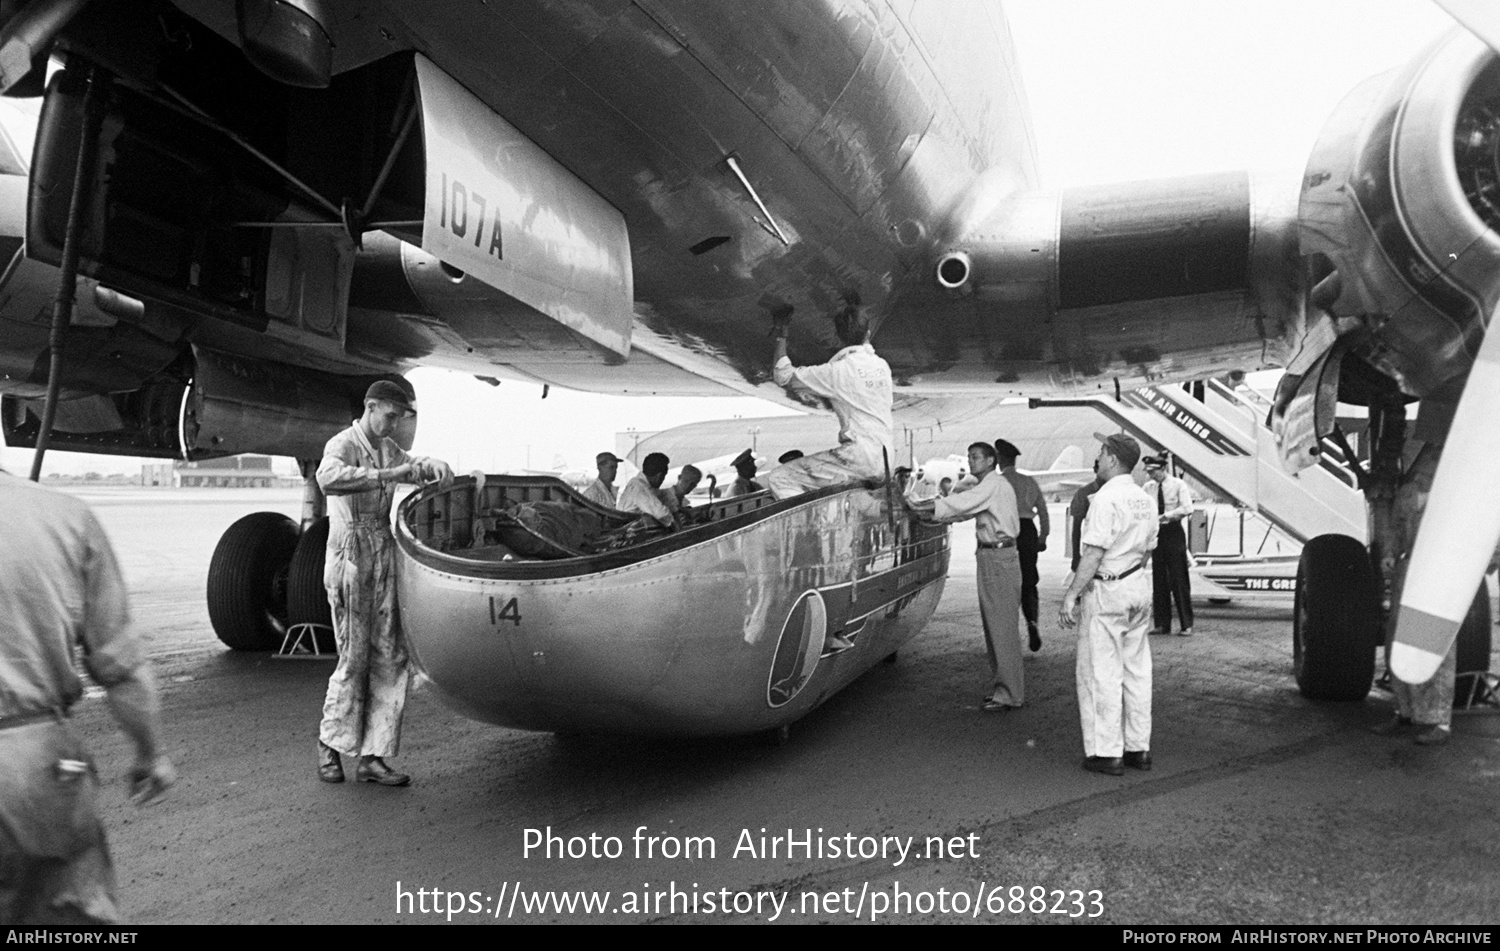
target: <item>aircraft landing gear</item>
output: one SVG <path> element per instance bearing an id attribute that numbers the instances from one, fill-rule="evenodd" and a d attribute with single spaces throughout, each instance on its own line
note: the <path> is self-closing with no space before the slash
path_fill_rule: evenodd
<path id="1" fill-rule="evenodd" d="M 301 534 L 289 565 L 287 581 L 287 608 L 290 627 L 277 655 L 282 657 L 337 656 L 331 609 L 324 584 L 324 571 L 329 525 L 326 509 L 326 501 L 316 480 L 318 460 L 300 459 L 299 465 L 304 481 L 304 491 Z"/>
<path id="2" fill-rule="evenodd" d="M 328 654 L 336 652 L 331 611 L 324 583 L 324 570 L 329 520 L 324 516 L 317 519 L 303 531 L 289 565 L 287 584 L 287 605 L 289 622 L 293 625 L 310 625 L 311 636 L 318 652 Z"/>
<path id="3" fill-rule="evenodd" d="M 1293 662 L 1295 679 L 1302 695 L 1310 700 L 1363 700 L 1372 685 L 1380 620 L 1379 590 L 1368 553 L 1361 542 L 1344 535 L 1325 535 L 1312 538 L 1304 547 L 1298 567 L 1293 626 Z"/>
<path id="4" fill-rule="evenodd" d="M 1372 680 L 1374 650 L 1384 642 L 1391 607 L 1399 602 L 1406 568 L 1441 451 L 1441 410 L 1438 399 L 1429 398 L 1421 411 L 1439 417 L 1438 423 L 1418 419 L 1414 455 L 1407 461 L 1406 401 L 1389 382 L 1368 393 L 1372 452 L 1369 472 L 1359 474 L 1368 505 L 1371 543 L 1368 551 L 1355 539 L 1333 534 L 1310 539 L 1299 562 L 1294 619 L 1294 672 L 1302 696 L 1318 700 L 1361 700 L 1367 695 Z M 1491 631 L 1488 587 L 1482 584 L 1458 634 L 1458 673 L 1482 675 L 1488 672 Z M 1456 699 L 1467 691 L 1455 690 Z"/>
<path id="5" fill-rule="evenodd" d="M 216 634 L 227 647 L 238 651 L 271 651 L 280 645 L 288 624 L 287 595 L 288 573 L 299 535 L 297 523 L 286 516 L 271 512 L 256 512 L 243 517 L 231 525 L 219 541 L 209 567 L 207 589 L 208 611 Z"/>
<path id="6" fill-rule="evenodd" d="M 225 645 L 236 651 L 273 651 L 283 647 L 289 626 L 309 625 L 319 652 L 334 653 L 331 613 L 322 581 L 328 526 L 325 501 L 315 481 L 317 460 L 300 460 L 304 481 L 303 527 L 280 513 L 256 512 L 237 520 L 222 536 L 210 563 L 207 590 L 208 611 L 216 634 Z"/>

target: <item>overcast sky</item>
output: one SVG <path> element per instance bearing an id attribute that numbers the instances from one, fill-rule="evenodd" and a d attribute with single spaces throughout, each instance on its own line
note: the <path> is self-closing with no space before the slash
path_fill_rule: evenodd
<path id="1" fill-rule="evenodd" d="M 1240 168 L 1299 171 L 1327 115 L 1361 79 L 1402 64 L 1453 24 L 1450 18 L 1428 0 L 1010 0 L 1006 4 L 1034 122 L 1045 188 Z M 553 466 L 557 462 L 590 469 L 593 452 L 614 446 L 614 433 L 629 428 L 651 431 L 699 419 L 767 415 L 781 410 L 758 400 L 674 400 L 594 396 L 553 389 L 545 401 L 536 386 L 507 382 L 496 388 L 445 371 L 419 370 L 412 374 L 423 408 L 416 450 L 458 464 L 463 470 Z M 48 471 L 139 471 L 134 462 L 50 453 Z M 13 472 L 29 468 L 29 452 L 0 450 L 2 463 Z"/>

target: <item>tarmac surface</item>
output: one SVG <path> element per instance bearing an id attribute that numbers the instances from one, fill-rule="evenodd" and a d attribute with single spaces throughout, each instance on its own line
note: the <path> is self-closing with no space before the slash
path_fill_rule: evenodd
<path id="1" fill-rule="evenodd" d="M 1290 674 L 1289 604 L 1198 606 L 1198 636 L 1154 638 L 1154 770 L 1112 779 L 1082 771 L 1071 640 L 1054 620 L 1066 570 L 1058 527 L 1042 560 L 1044 650 L 1026 658 L 1027 707 L 1007 714 L 980 712 L 988 676 L 975 596 L 971 529 L 955 530 L 953 570 L 935 620 L 903 650 L 795 725 L 780 749 L 754 737 L 692 742 L 535 734 L 468 722 L 418 685 L 407 708 L 402 754 L 392 764 L 416 777 L 410 788 L 320 784 L 315 774 L 315 736 L 330 662 L 229 653 L 212 635 L 202 594 L 216 539 L 236 517 L 260 509 L 298 515 L 298 490 L 73 489 L 95 506 L 120 558 L 163 691 L 166 744 L 182 778 L 163 804 L 139 810 L 127 804 L 123 780 L 130 754 L 96 689 L 74 710 L 106 781 L 105 814 L 127 919 L 135 923 L 750 922 L 984 922 L 1154 924 L 1500 924 L 1500 718 L 1486 712 L 1457 715 L 1452 743 L 1432 750 L 1367 732 L 1389 715 L 1389 697 L 1376 691 L 1362 704 L 1314 704 L 1299 698 Z"/>

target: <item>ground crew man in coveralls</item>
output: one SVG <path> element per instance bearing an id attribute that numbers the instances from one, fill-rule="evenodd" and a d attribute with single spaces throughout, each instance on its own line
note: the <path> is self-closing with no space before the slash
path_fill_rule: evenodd
<path id="1" fill-rule="evenodd" d="M 1087 771 L 1119 776 L 1126 765 L 1143 770 L 1150 769 L 1152 666 L 1147 630 L 1153 600 L 1149 575 L 1141 570 L 1157 542 L 1157 506 L 1130 476 L 1140 456 L 1139 444 L 1127 435 L 1095 435 L 1102 445 L 1095 468 L 1104 483 L 1092 497 L 1081 537 L 1083 555 L 1061 605 L 1059 619 L 1065 629 L 1079 624 L 1080 601 L 1083 613 L 1077 648 L 1076 681 Z"/>
<path id="2" fill-rule="evenodd" d="M 868 322 L 857 304 L 848 303 L 834 317 L 835 333 L 845 345 L 827 364 L 795 368 L 787 355 L 787 320 L 778 320 L 774 329 L 776 336 L 773 376 L 778 386 L 790 386 L 828 399 L 839 421 L 839 446 L 788 462 L 769 472 L 766 486 L 777 500 L 813 490 L 867 478 L 885 478 L 887 461 L 892 445 L 892 377 L 888 363 L 877 355 L 869 342 Z"/>
<path id="3" fill-rule="evenodd" d="M 447 463 L 409 455 L 391 438 L 402 418 L 416 413 L 413 399 L 402 386 L 390 381 L 377 381 L 366 392 L 363 417 L 328 442 L 316 478 L 327 498 L 330 523 L 324 580 L 332 610 L 339 660 L 328 686 L 319 735 L 319 778 L 332 784 L 345 780 L 339 754 L 359 757 L 357 780 L 393 786 L 407 786 L 411 777 L 392 770 L 383 760 L 398 753 L 401 720 L 409 679 L 407 647 L 396 608 L 395 545 L 389 522 L 395 484 L 452 479 Z"/>
<path id="4" fill-rule="evenodd" d="M 75 658 L 105 691 L 112 713 L 136 749 L 130 773 L 131 797 L 138 805 L 156 801 L 176 779 L 171 762 L 160 753 L 158 700 L 143 646 L 130 627 L 125 586 L 110 545 L 94 515 L 83 502 L 0 471 L 0 923 L 11 925 L 79 925 L 118 922 L 114 872 L 96 807 L 98 786 L 91 761 L 67 721 L 68 709 L 83 695 L 84 685 L 75 670 Z"/>

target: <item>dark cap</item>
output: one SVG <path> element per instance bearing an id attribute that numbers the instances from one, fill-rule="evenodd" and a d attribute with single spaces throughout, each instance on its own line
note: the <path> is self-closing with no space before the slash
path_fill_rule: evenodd
<path id="1" fill-rule="evenodd" d="M 1133 470 L 1140 458 L 1141 452 L 1140 446 L 1134 438 L 1122 433 L 1108 434 L 1095 433 L 1094 438 L 1122 464 L 1129 470 Z"/>
<path id="2" fill-rule="evenodd" d="M 796 449 L 792 449 L 785 452 L 778 457 L 778 464 L 784 464 L 804 457 L 804 453 L 800 450 Z"/>
<path id="3" fill-rule="evenodd" d="M 400 384 L 389 380 L 379 380 L 369 386 L 363 399 L 387 402 L 406 412 L 416 415 L 416 411 L 413 394 Z"/>
<path id="4" fill-rule="evenodd" d="M 611 462 L 617 464 L 622 460 L 611 452 L 606 451 L 596 454 L 596 465 Z"/>
<path id="5" fill-rule="evenodd" d="M 735 468 L 741 468 L 747 466 L 756 466 L 753 450 L 747 448 L 732 460 L 731 465 Z"/>
<path id="6" fill-rule="evenodd" d="M 1002 458 L 1016 459 L 1021 455 L 1020 451 L 1015 445 L 1004 439 L 996 439 L 994 445 L 997 455 Z"/>
<path id="7" fill-rule="evenodd" d="M 1148 469 L 1159 469 L 1165 467 L 1167 461 L 1165 455 L 1161 455 L 1147 456 L 1142 459 L 1142 464 Z"/>

